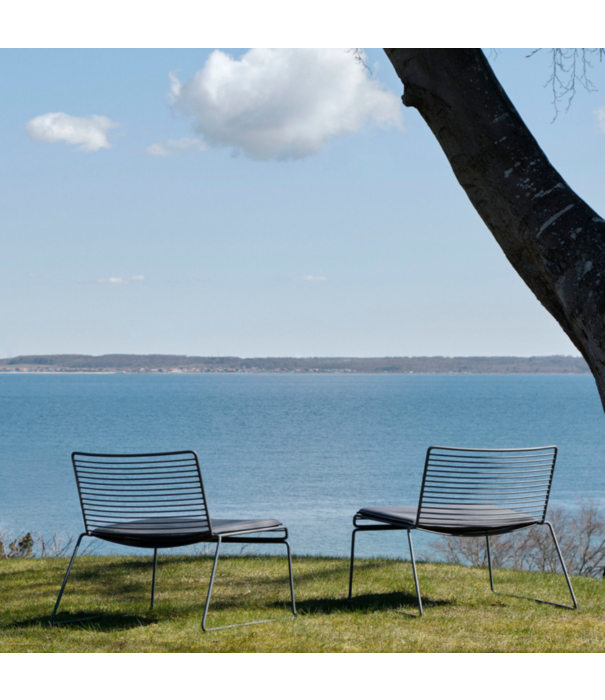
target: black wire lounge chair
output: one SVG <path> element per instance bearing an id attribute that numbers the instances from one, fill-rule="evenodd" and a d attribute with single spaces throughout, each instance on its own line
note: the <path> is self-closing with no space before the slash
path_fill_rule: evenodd
<path id="1" fill-rule="evenodd" d="M 428 449 L 418 506 L 401 506 L 369 507 L 360 509 L 353 518 L 349 589 L 349 602 L 352 597 L 355 538 L 357 532 L 403 530 L 407 532 L 408 541 L 420 616 L 423 612 L 413 548 L 411 531 L 416 529 L 439 534 L 472 537 L 485 537 L 491 589 L 495 594 L 489 536 L 508 533 L 535 525 L 545 525 L 549 528 L 573 602 L 573 607 L 530 598 L 529 599 L 570 609 L 578 608 L 574 593 L 552 525 L 545 519 L 557 452 L 555 446 L 518 449 L 481 449 L 432 446 Z"/>
<path id="2" fill-rule="evenodd" d="M 72 452 L 72 460 L 84 519 L 85 531 L 79 536 L 51 617 L 51 624 L 55 625 L 56 614 L 81 541 L 85 536 L 92 537 L 127 546 L 154 550 L 151 596 L 151 609 L 154 604 L 158 549 L 179 547 L 204 542 L 216 542 L 216 550 L 202 620 L 202 630 L 209 631 L 224 627 L 206 628 L 206 622 L 220 549 L 222 543 L 258 544 L 263 543 L 284 544 L 287 549 L 292 614 L 296 616 L 291 557 L 287 528 L 275 519 L 257 520 L 210 519 L 197 454 L 191 450 L 165 453 L 119 455 Z M 271 620 L 261 620 L 226 627 L 263 623 Z M 73 622 L 91 618 L 63 621 Z"/>

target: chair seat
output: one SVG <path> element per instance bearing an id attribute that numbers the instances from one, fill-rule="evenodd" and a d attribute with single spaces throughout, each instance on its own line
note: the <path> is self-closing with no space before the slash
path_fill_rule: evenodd
<path id="1" fill-rule="evenodd" d="M 254 520 L 211 519 L 213 535 L 210 534 L 207 520 L 178 517 L 154 517 L 110 524 L 93 529 L 89 535 L 114 543 L 143 548 L 165 548 L 182 546 L 215 539 L 216 535 L 226 536 L 238 533 L 247 534 L 283 527 L 282 523 L 275 519 Z"/>
<path id="2" fill-rule="evenodd" d="M 241 520 L 219 519 L 211 519 L 214 534 L 225 536 L 237 533 L 247 533 L 269 529 L 283 527 L 280 521 L 271 519 L 261 520 Z"/>
<path id="3" fill-rule="evenodd" d="M 417 506 L 387 506 L 385 507 L 375 507 L 363 508 L 359 510 L 356 517 L 365 518 L 391 524 L 401 524 L 405 526 L 410 526 L 415 527 L 417 514 Z"/>
<path id="4" fill-rule="evenodd" d="M 496 534 L 526 527 L 539 522 L 536 518 L 516 510 L 488 504 L 449 504 L 442 506 L 423 506 L 420 522 L 416 524 L 418 506 L 392 506 L 363 508 L 359 510 L 356 517 L 377 521 L 412 529 L 416 528 L 441 534 L 474 535 L 478 536 L 487 533 Z"/>

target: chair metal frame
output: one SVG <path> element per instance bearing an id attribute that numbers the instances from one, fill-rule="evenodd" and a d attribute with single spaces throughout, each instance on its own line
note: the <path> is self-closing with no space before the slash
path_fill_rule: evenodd
<path id="1" fill-rule="evenodd" d="M 401 610 L 395 611 L 415 617 L 422 617 L 423 610 L 411 533 L 415 529 L 442 535 L 473 537 L 485 537 L 491 590 L 495 593 L 534 601 L 568 609 L 577 609 L 578 605 L 552 524 L 545 519 L 557 455 L 556 446 L 528 448 L 490 449 L 431 446 L 427 451 L 420 495 L 414 522 L 408 516 L 398 518 L 391 508 L 362 509 L 353 517 L 348 602 L 352 600 L 355 542 L 356 532 L 406 530 L 419 610 L 417 615 Z M 489 537 L 531 527 L 535 525 L 545 525 L 549 528 L 573 602 L 572 606 L 539 599 L 495 591 Z M 381 522 L 381 524 L 359 524 L 365 521 Z"/>
<path id="2" fill-rule="evenodd" d="M 206 623 L 220 550 L 222 543 L 256 544 L 284 544 L 287 550 L 292 616 L 297 617 L 295 601 L 291 554 L 287 528 L 277 521 L 214 520 L 210 518 L 197 454 L 192 450 L 171 452 L 135 454 L 107 454 L 72 452 L 72 460 L 85 528 L 78 538 L 63 581 L 50 621 L 52 626 L 106 617 L 98 616 L 56 621 L 57 612 L 80 545 L 84 537 L 92 537 L 127 546 L 154 549 L 150 610 L 154 607 L 156 583 L 158 549 L 184 546 L 204 542 L 216 542 L 216 549 L 201 624 L 203 632 L 275 621 L 275 618 L 211 628 L 206 627 Z"/>

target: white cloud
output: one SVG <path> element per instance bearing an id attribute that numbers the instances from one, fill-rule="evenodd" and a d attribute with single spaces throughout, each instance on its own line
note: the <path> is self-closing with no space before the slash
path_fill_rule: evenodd
<path id="1" fill-rule="evenodd" d="M 253 159 L 264 160 L 298 159 L 317 153 L 329 138 L 361 130 L 366 124 L 375 123 L 382 127 L 401 126 L 402 110 L 400 98 L 372 79 L 368 71 L 343 49 L 251 49 L 238 60 L 219 50 L 214 50 L 203 67 L 188 81 L 181 84 L 174 74 L 170 74 L 171 86 L 169 96 L 172 104 L 184 113 L 195 116 L 194 126 L 212 146 L 229 146 Z"/>
<path id="2" fill-rule="evenodd" d="M 206 145 L 201 139 L 188 137 L 185 137 L 177 140 L 172 139 L 162 143 L 158 142 L 153 144 L 146 149 L 146 152 L 151 155 L 160 156 L 166 156 L 180 153 L 189 150 L 203 151 L 206 150 Z"/>
<path id="3" fill-rule="evenodd" d="M 594 111 L 594 115 L 595 115 L 597 119 L 597 123 L 600 131 L 605 132 L 605 106 Z"/>
<path id="4" fill-rule="evenodd" d="M 79 150 L 94 152 L 104 148 L 110 148 L 111 146 L 107 138 L 107 131 L 117 127 L 118 125 L 105 116 L 93 115 L 86 117 L 73 117 L 63 112 L 43 114 L 36 117 L 26 124 L 26 129 L 29 135 L 36 141 L 51 142 L 58 142 L 63 141 L 70 144 L 79 146 Z"/>
<path id="5" fill-rule="evenodd" d="M 132 282 L 137 282 L 144 281 L 145 277 L 142 275 L 135 275 L 130 278 L 112 277 L 103 279 L 99 279 L 98 282 L 102 284 L 129 284 Z"/>
<path id="6" fill-rule="evenodd" d="M 170 87 L 169 94 L 168 96 L 171 104 L 175 104 L 179 98 L 181 93 L 181 84 L 174 71 L 169 73 Z"/>
<path id="7" fill-rule="evenodd" d="M 308 276 L 304 276 L 300 278 L 300 279 L 304 281 L 315 282 L 323 282 L 327 281 L 327 277 L 323 276 L 319 276 L 309 275 Z"/>

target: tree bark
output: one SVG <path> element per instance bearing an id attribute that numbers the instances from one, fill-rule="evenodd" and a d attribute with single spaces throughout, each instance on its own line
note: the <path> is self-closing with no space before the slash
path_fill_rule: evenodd
<path id="1" fill-rule="evenodd" d="M 498 81 L 481 49 L 412 49 L 386 48 L 386 53 L 404 86 L 403 104 L 417 109 L 439 142 L 460 184 L 510 262 L 538 299 L 555 318 L 586 360 L 592 371 L 605 409 L 605 221 L 572 190 L 548 160 Z"/>

